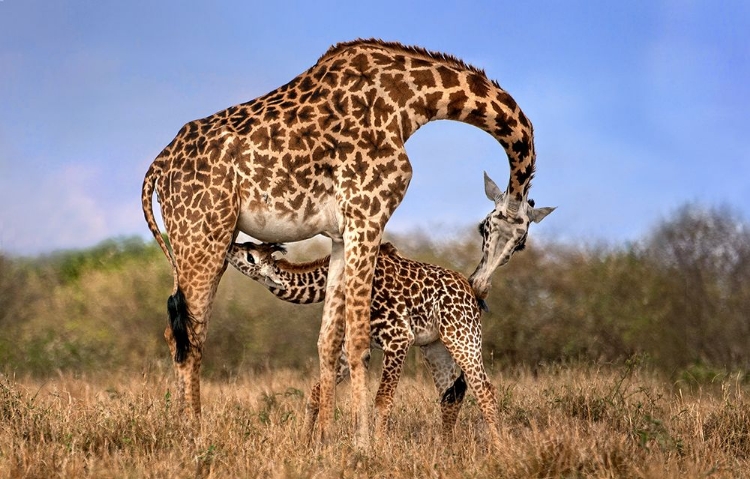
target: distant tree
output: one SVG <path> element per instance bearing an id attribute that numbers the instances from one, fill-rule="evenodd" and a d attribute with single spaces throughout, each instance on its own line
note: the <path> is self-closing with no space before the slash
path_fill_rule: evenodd
<path id="1" fill-rule="evenodd" d="M 12 271 L 13 266 L 10 259 L 6 257 L 0 252 L 0 328 L 4 323 L 8 313 L 7 310 L 12 298 L 12 288 L 13 284 Z"/>
<path id="2" fill-rule="evenodd" d="M 683 363 L 706 363 L 728 367 L 747 367 L 750 363 L 750 248 L 750 229 L 742 217 L 728 207 L 707 208 L 696 204 L 688 204 L 678 209 L 673 218 L 658 225 L 645 242 L 645 252 L 652 261 L 666 273 L 665 279 L 669 284 L 669 303 L 664 314 L 662 326 L 668 328 L 673 334 L 672 340 L 677 343 L 682 351 L 675 361 Z"/>
<path id="3" fill-rule="evenodd" d="M 689 203 L 655 226 L 650 234 L 635 244 L 565 244 L 531 239 L 525 250 L 496 272 L 488 300 L 490 311 L 483 316 L 483 343 L 489 368 L 583 359 L 615 362 L 645 352 L 657 369 L 676 374 L 696 364 L 722 369 L 750 369 L 750 226 L 738 213 L 727 207 L 708 208 Z M 167 321 L 165 298 L 172 286 L 171 271 L 156 243 L 134 238 L 116 238 L 84 250 L 58 252 L 34 258 L 0 257 L 0 371 L 47 375 L 59 370 L 94 371 L 122 368 L 136 370 L 154 361 L 169 364 L 169 352 L 161 336 Z M 263 288 L 230 268 L 219 288 L 203 371 L 208 375 L 277 367 L 308 369 L 317 366 L 316 345 L 322 312 L 320 305 L 297 306 L 280 301 Z M 389 237 L 404 255 L 470 274 L 479 260 L 480 236 L 472 229 L 449 239 L 435 239 L 435 235 L 424 231 Z M 324 241 L 291 246 L 288 258 L 295 262 L 328 255 L 330 246 Z"/>

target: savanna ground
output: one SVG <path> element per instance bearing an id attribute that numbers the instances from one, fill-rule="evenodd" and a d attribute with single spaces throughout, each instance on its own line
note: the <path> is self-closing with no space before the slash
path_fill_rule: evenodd
<path id="1" fill-rule="evenodd" d="M 750 407 L 747 388 L 738 377 L 717 378 L 713 383 L 693 390 L 680 382 L 671 383 L 639 366 L 636 358 L 620 366 L 585 364 L 541 367 L 534 371 L 519 369 L 495 375 L 504 443 L 501 451 L 491 451 L 479 409 L 468 393 L 451 444 L 440 441 L 439 404 L 431 385 L 420 369 L 400 383 L 388 437 L 365 454 L 352 449 L 347 386 L 339 387 L 333 442 L 317 450 L 307 446 L 300 434 L 306 394 L 315 374 L 280 369 L 203 382 L 203 422 L 198 435 L 182 420 L 171 397 L 172 371 L 166 363 L 137 375 L 100 373 L 89 377 L 66 374 L 42 380 L 3 377 L 0 381 L 0 477 L 469 477 L 644 477 L 649 478 L 750 477 Z"/>

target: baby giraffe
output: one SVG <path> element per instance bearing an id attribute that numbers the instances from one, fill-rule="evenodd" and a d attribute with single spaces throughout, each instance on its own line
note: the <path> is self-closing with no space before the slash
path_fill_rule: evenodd
<path id="1" fill-rule="evenodd" d="M 450 439 L 463 399 L 467 382 L 476 396 L 495 446 L 499 446 L 497 407 L 494 389 L 487 377 L 482 358 L 481 312 L 478 301 L 467 279 L 459 273 L 437 266 L 411 260 L 401 256 L 391 243 L 382 243 L 377 261 L 372 293 L 371 314 L 371 345 L 383 351 L 384 359 L 381 381 L 375 399 L 376 418 L 375 431 L 378 436 L 384 433 L 393 403 L 393 398 L 409 348 L 415 344 L 420 347 L 440 397 L 443 436 Z M 286 253 L 284 247 L 277 244 L 256 244 L 249 242 L 232 244 L 226 259 L 244 274 L 261 283 L 280 299 L 294 303 L 307 304 L 323 301 L 325 294 L 329 257 L 306 263 L 293 263 L 273 257 L 274 253 Z M 319 384 L 315 384 L 308 400 L 304 431 L 310 438 L 318 414 Z M 337 383 L 348 377 L 348 363 L 342 350 L 337 373 Z"/>

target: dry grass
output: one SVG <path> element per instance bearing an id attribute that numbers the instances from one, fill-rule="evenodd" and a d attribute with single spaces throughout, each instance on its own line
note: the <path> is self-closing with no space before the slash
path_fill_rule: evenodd
<path id="1" fill-rule="evenodd" d="M 389 438 L 366 455 L 352 451 L 346 387 L 340 388 L 335 433 L 339 440 L 317 451 L 307 447 L 300 436 L 306 392 L 312 381 L 311 375 L 288 371 L 275 371 L 220 381 L 204 381 L 202 433 L 193 435 L 189 424 L 180 420 L 168 392 L 172 378 L 170 368 L 158 368 L 142 375 L 104 374 L 99 377 L 62 376 L 47 381 L 0 378 L 0 477 L 374 477 L 656 477 L 741 477 L 750 473 L 750 406 L 741 385 L 727 381 L 690 394 L 630 365 L 617 369 L 584 366 L 545 369 L 535 374 L 520 370 L 496 378 L 505 442 L 503 450 L 490 453 L 477 406 L 469 395 L 459 420 L 454 444 L 442 445 L 439 439 L 439 407 L 430 384 L 420 377 L 403 379 L 398 391 Z"/>

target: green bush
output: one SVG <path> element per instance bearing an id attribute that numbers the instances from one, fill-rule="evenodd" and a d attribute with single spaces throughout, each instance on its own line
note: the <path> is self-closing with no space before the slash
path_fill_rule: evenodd
<path id="1" fill-rule="evenodd" d="M 530 240 L 528 247 L 496 272 L 488 301 L 491 311 L 483 316 L 485 359 L 491 368 L 582 360 L 616 362 L 644 352 L 652 365 L 678 379 L 704 381 L 702 371 L 747 371 L 750 364 L 750 325 L 745 312 L 750 310 L 750 234 L 747 224 L 729 209 L 708 209 L 689 204 L 677 211 L 672 220 L 660 223 L 643 241 L 624 245 L 572 245 Z M 111 239 L 89 249 L 63 252 L 27 259 L 0 256 L 0 363 L 5 372 L 45 375 L 67 370 L 84 372 L 105 369 L 141 370 L 156 362 L 169 363 L 169 354 L 162 335 L 167 323 L 166 300 L 173 286 L 169 264 L 156 244 L 136 238 Z M 283 303 L 253 281 L 230 268 L 219 286 L 204 356 L 205 374 L 233 374 L 241 370 L 275 367 L 310 369 L 317 364 L 316 345 L 322 310 L 321 304 L 302 306 Z M 469 275 L 479 259 L 479 237 L 474 230 L 438 243 L 422 233 L 389 237 L 406 256 L 446 266 Z M 327 254 L 326 242 L 290 245 L 290 260 L 306 260 Z"/>

